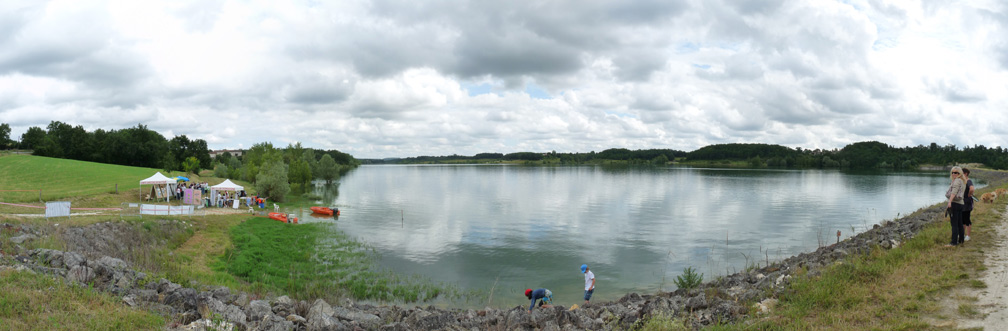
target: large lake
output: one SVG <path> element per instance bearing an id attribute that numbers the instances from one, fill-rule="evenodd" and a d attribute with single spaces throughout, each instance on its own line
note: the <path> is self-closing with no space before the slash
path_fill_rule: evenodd
<path id="1" fill-rule="evenodd" d="M 375 248 L 381 255 L 381 265 L 400 274 L 417 274 L 467 290 L 489 293 L 493 287 L 493 307 L 526 303 L 522 291 L 527 288 L 549 287 L 558 303 L 566 305 L 582 302 L 583 278 L 578 266 L 586 262 L 598 278 L 594 300 L 614 300 L 630 292 L 648 293 L 676 289 L 672 280 L 688 266 L 704 274 L 704 280 L 745 269 L 746 265 L 781 259 L 836 242 L 838 229 L 845 239 L 874 225 L 941 201 L 949 180 L 944 173 L 913 172 L 857 173 L 828 170 L 705 169 L 674 167 L 539 167 L 496 165 L 378 165 L 360 167 L 341 178 L 337 190 L 319 187 L 320 193 L 342 209 L 336 227 Z"/>

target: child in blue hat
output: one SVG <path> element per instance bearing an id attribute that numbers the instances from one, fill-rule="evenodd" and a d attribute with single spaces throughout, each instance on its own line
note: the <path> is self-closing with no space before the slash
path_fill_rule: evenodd
<path id="1" fill-rule="evenodd" d="M 591 272 L 586 264 L 582 264 L 580 268 L 585 277 L 585 291 L 584 295 L 585 305 L 587 305 L 594 291 L 595 285 L 595 275 Z"/>

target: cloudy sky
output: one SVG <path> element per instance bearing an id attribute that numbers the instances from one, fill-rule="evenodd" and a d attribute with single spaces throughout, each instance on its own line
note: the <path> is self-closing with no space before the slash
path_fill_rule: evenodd
<path id="1" fill-rule="evenodd" d="M 1008 5 L 1003 1 L 885 0 L 815 1 L 646 0 L 642 1 L 177 1 L 67 1 L 7 0 L 0 2 L 0 122 L 10 124 L 15 139 L 32 126 L 44 127 L 53 119 L 93 129 L 119 129 L 144 124 L 170 138 L 176 134 L 205 139 L 212 149 L 247 147 L 267 140 L 280 148 L 296 141 L 311 147 L 342 150 L 360 158 L 371 158 L 529 151 L 587 152 L 616 147 L 635 149 L 668 148 L 689 151 L 714 143 L 755 142 L 807 148 L 841 148 L 851 142 L 875 140 L 899 147 L 922 144 L 1006 146 L 1008 134 Z"/>

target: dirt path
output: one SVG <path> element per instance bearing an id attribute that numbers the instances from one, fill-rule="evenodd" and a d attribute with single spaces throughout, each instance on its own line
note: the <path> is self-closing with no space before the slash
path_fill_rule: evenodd
<path id="1" fill-rule="evenodd" d="M 985 264 L 988 268 L 981 279 L 988 287 L 972 293 L 977 296 L 978 300 L 975 305 L 983 319 L 972 319 L 960 321 L 958 328 L 982 328 L 986 330 L 1000 330 L 1008 326 L 1008 290 L 1008 246 L 1003 239 L 1008 238 L 1008 212 L 1002 212 L 1001 220 L 994 228 L 997 239 L 990 250 L 985 250 Z"/>

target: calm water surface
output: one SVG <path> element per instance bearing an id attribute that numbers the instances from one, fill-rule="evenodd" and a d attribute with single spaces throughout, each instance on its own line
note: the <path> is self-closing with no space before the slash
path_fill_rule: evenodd
<path id="1" fill-rule="evenodd" d="M 597 277 L 596 299 L 614 300 L 629 292 L 652 293 L 660 289 L 675 290 L 673 279 L 689 266 L 710 278 L 744 269 L 747 264 L 778 260 L 837 241 L 836 230 L 842 231 L 842 240 L 875 224 L 941 201 L 949 180 L 941 173 L 850 173 L 831 170 L 764 170 L 669 168 L 539 167 L 497 165 L 385 165 L 360 167 L 340 179 L 337 196 L 330 190 L 326 198 L 342 209 L 337 228 L 375 248 L 382 256 L 381 265 L 398 273 L 418 274 L 465 289 L 493 294 L 494 307 L 525 303 L 524 288 L 551 288 L 558 303 L 566 305 L 582 302 L 583 278 L 578 266 L 587 262 Z"/>

